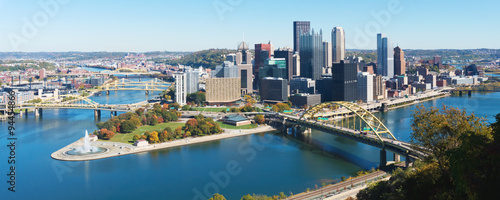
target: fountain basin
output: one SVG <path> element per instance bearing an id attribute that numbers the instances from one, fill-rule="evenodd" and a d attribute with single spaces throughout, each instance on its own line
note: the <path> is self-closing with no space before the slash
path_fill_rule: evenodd
<path id="1" fill-rule="evenodd" d="M 97 147 L 93 147 L 90 151 L 82 151 L 78 148 L 73 149 L 65 152 L 65 154 L 75 156 L 79 156 L 95 154 L 103 153 L 108 151 L 108 149 L 106 148 Z"/>

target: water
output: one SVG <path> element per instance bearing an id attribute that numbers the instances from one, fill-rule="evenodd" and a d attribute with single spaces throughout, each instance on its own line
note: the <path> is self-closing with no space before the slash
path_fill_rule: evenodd
<path id="1" fill-rule="evenodd" d="M 218 192 L 222 194 L 228 199 L 237 199 L 248 193 L 272 195 L 282 191 L 287 194 L 300 192 L 325 182 L 339 180 L 341 176 L 349 176 L 360 170 L 366 170 L 377 166 L 379 161 L 379 149 L 325 133 L 314 131 L 311 136 L 304 138 L 295 138 L 278 134 L 258 134 L 144 153 L 84 162 L 67 162 L 54 160 L 50 157 L 51 153 L 81 138 L 83 129 L 92 132 L 96 129 L 92 111 L 80 110 L 50 110 L 46 109 L 41 119 L 35 119 L 31 113 L 27 118 L 17 119 L 15 126 L 18 136 L 16 153 L 17 193 L 7 191 L 6 175 L 2 176 L 1 199 L 127 199 L 193 199 L 198 190 L 203 196 L 207 188 L 209 193 Z M 427 106 L 439 106 L 443 104 L 474 110 L 477 115 L 486 116 L 487 121 L 493 121 L 493 116 L 499 112 L 500 93 L 489 93 L 485 94 L 473 93 L 472 97 L 449 97 L 422 103 Z M 409 121 L 414 105 L 384 113 L 378 114 L 396 136 L 408 142 L 410 132 Z M 135 91 L 127 92 L 119 91 L 108 96 L 91 97 L 99 102 L 116 103 L 133 103 L 146 98 L 143 92 Z M 210 174 L 216 174 L 226 178 L 228 164 L 238 164 L 235 175 L 229 175 L 229 181 L 215 181 Z M 0 154 L 5 160 L 8 156 L 6 134 L 1 134 L 0 138 L 2 150 Z M 7 174 L 7 164 L 4 160 L 0 169 Z M 4 121 L 0 126 L 0 130 L 7 130 L 8 125 Z M 109 119 L 108 115 L 103 114 L 102 121 Z"/>

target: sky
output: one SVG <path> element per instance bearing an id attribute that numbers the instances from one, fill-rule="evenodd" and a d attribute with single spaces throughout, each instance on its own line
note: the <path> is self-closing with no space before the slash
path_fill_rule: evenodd
<path id="1" fill-rule="evenodd" d="M 497 13 L 500 1 L 493 0 L 360 0 L 185 0 L 37 0 L 0 0 L 0 52 L 19 51 L 31 52 L 94 51 L 111 51 L 134 52 L 161 51 L 195 51 L 212 48 L 224 48 L 235 49 L 243 39 L 252 47 L 257 43 L 266 43 L 271 41 L 275 47 L 293 47 L 293 21 L 310 21 L 315 31 L 323 30 L 323 41 L 331 41 L 331 29 L 337 25 L 345 29 L 347 49 L 376 49 L 376 36 L 378 32 L 386 33 L 393 43 L 404 49 L 464 49 L 487 48 L 500 49 L 500 17 Z"/>

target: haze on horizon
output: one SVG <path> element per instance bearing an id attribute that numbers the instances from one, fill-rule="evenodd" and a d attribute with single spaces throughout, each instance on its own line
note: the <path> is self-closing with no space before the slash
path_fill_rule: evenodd
<path id="1" fill-rule="evenodd" d="M 477 49 L 481 48 L 500 49 L 500 40 L 496 34 L 500 31 L 498 24 L 500 17 L 494 14 L 500 5 L 498 1 L 481 0 L 473 2 L 462 0 L 431 1 L 389 0 L 378 1 L 360 0 L 355 2 L 342 0 L 309 2 L 297 0 L 284 1 L 242 0 L 210 0 L 164 1 L 154 0 L 143 2 L 129 0 L 111 1 L 32 0 L 18 1 L 0 0 L 0 52 L 20 51 L 27 52 L 62 52 L 71 51 L 94 52 L 98 51 L 119 52 L 180 51 L 194 51 L 213 48 L 222 48 L 235 49 L 238 43 L 244 39 L 252 48 L 254 43 L 266 43 L 270 41 L 277 47 L 292 46 L 292 21 L 310 21 L 315 31 L 323 30 L 323 41 L 330 41 L 331 29 L 335 26 L 344 27 L 346 34 L 346 49 L 376 49 L 376 33 L 381 32 L 386 33 L 395 44 L 405 49 Z"/>

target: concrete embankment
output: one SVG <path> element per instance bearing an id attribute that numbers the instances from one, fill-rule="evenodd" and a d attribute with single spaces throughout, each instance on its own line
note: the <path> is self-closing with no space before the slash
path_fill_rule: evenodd
<path id="1" fill-rule="evenodd" d="M 137 147 L 129 144 L 114 142 L 97 141 L 90 144 L 107 150 L 101 153 L 82 155 L 70 155 L 66 153 L 71 150 L 83 145 L 83 140 L 81 139 L 66 146 L 51 154 L 51 157 L 58 160 L 69 161 L 81 161 L 94 160 L 125 155 L 138 153 L 181 146 L 200 143 L 247 135 L 276 131 L 273 127 L 266 125 L 262 125 L 254 129 L 240 130 L 235 130 L 225 129 L 223 133 L 214 135 L 176 140 L 175 141 L 148 145 L 144 147 Z"/>

